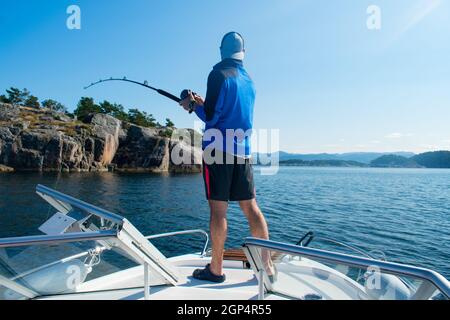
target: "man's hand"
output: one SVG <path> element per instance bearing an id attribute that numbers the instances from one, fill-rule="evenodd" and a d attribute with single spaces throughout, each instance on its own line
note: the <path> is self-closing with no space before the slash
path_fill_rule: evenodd
<path id="1" fill-rule="evenodd" d="M 190 111 L 190 106 L 191 102 L 194 102 L 194 110 L 196 106 L 203 106 L 204 102 L 204 100 L 200 95 L 194 94 L 192 92 L 188 94 L 190 95 L 178 103 L 187 111 Z"/>

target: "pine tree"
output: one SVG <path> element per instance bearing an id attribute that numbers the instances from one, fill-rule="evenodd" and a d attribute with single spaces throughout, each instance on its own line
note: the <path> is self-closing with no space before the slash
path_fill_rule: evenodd
<path id="1" fill-rule="evenodd" d="M 131 123 L 141 126 L 146 127 L 156 127 L 156 121 L 152 114 L 146 114 L 148 113 L 139 110 L 135 108 L 136 109 L 130 109 L 128 113 L 128 118 Z"/>
<path id="2" fill-rule="evenodd" d="M 94 99 L 90 97 L 82 97 L 78 103 L 74 113 L 78 118 L 82 120 L 86 118 L 89 114 L 94 113 L 101 113 L 101 108 L 99 105 L 95 104 Z"/>
<path id="3" fill-rule="evenodd" d="M 7 96 L 8 94 L 7 100 L 8 98 L 9 103 L 16 105 L 24 105 L 24 102 L 29 98 L 30 94 L 30 92 L 26 89 L 21 90 L 17 88 L 11 87 L 12 88 L 6 90 Z"/>
<path id="4" fill-rule="evenodd" d="M 62 104 L 52 99 L 47 99 L 43 101 L 42 102 L 42 106 L 45 108 L 47 108 L 54 111 L 65 113 L 67 112 L 67 108 Z"/>
<path id="5" fill-rule="evenodd" d="M 166 122 L 165 126 L 167 127 L 171 127 L 171 128 L 175 127 L 175 124 L 168 118 L 166 118 Z"/>
<path id="6" fill-rule="evenodd" d="M 40 107 L 39 99 L 35 96 L 31 95 L 29 95 L 23 103 L 23 105 L 29 107 L 37 109 L 41 108 Z"/>

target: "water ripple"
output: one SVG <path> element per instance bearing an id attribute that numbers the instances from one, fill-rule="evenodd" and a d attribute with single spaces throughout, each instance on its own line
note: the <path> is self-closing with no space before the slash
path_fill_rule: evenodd
<path id="1" fill-rule="evenodd" d="M 293 243 L 309 230 L 326 237 L 354 244 L 367 250 L 382 250 L 390 260 L 432 268 L 450 279 L 450 170 L 355 169 L 351 168 L 281 168 L 276 176 L 255 175 L 258 201 L 269 223 L 271 237 L 275 240 Z M 37 234 L 37 227 L 49 216 L 48 206 L 34 194 L 35 184 L 42 183 L 123 215 L 138 227 L 143 233 L 148 234 L 195 228 L 208 229 L 209 212 L 205 198 L 201 175 L 182 175 L 168 176 L 141 174 L 90 173 L 65 175 L 43 174 L 26 174 L 0 175 L 0 237 Z M 229 227 L 228 247 L 240 246 L 250 231 L 237 204 L 232 204 L 228 213 Z M 184 253 L 201 248 L 202 239 L 181 237 L 170 241 L 155 241 L 156 245 L 169 255 Z"/>

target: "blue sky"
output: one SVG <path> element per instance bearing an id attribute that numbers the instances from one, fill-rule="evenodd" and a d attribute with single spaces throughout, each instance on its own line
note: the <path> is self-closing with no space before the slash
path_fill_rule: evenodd
<path id="1" fill-rule="evenodd" d="M 450 148 L 450 40 L 450 0 L 349 0 L 333 1 L 323 0 L 171 1 L 123 0 L 109 1 L 2 0 L 0 12 L 0 91 L 12 86 L 27 88 L 40 98 L 53 98 L 62 102 L 72 110 L 81 96 L 91 96 L 98 100 L 105 99 L 145 110 L 161 121 L 169 117 L 180 127 L 193 127 L 194 116 L 188 115 L 171 102 L 142 88 L 122 83 L 110 83 L 83 91 L 83 86 L 102 77 L 121 76 L 143 80 L 178 94 L 183 88 L 191 88 L 201 94 L 205 93 L 207 75 L 219 58 L 219 43 L 223 34 L 231 30 L 241 31 L 246 40 L 247 53 L 245 65 L 257 85 L 257 99 L 254 122 L 257 128 L 280 129 L 280 149 L 293 152 L 404 151 L 418 152 Z M 73 3 L 81 7 L 81 30 L 67 30 L 66 25 L 66 8 Z M 372 4 L 380 6 L 382 21 L 381 30 L 375 31 L 366 29 L 367 7 Z"/>

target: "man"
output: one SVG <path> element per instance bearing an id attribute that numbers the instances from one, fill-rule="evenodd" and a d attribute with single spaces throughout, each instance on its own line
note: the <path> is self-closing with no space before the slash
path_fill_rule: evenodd
<path id="1" fill-rule="evenodd" d="M 193 277 L 202 280 L 217 282 L 226 281 L 222 270 L 224 246 L 227 234 L 227 224 L 226 215 L 229 201 L 238 201 L 241 209 L 248 220 L 252 236 L 264 239 L 269 239 L 268 229 L 265 219 L 256 202 L 252 166 L 250 160 L 251 153 L 249 132 L 252 128 L 255 91 L 253 83 L 243 66 L 245 50 L 243 37 L 238 32 L 230 32 L 223 37 L 220 49 L 222 61 L 215 65 L 208 78 L 206 99 L 192 93 L 180 103 L 186 111 L 193 108 L 198 117 L 205 122 L 205 133 L 203 139 L 203 171 L 206 193 L 210 209 L 210 228 L 212 244 L 212 261 L 203 269 L 194 270 Z M 226 133 L 235 131 L 246 132 L 246 135 L 230 135 Z M 207 134 L 212 131 L 220 134 Z"/>

